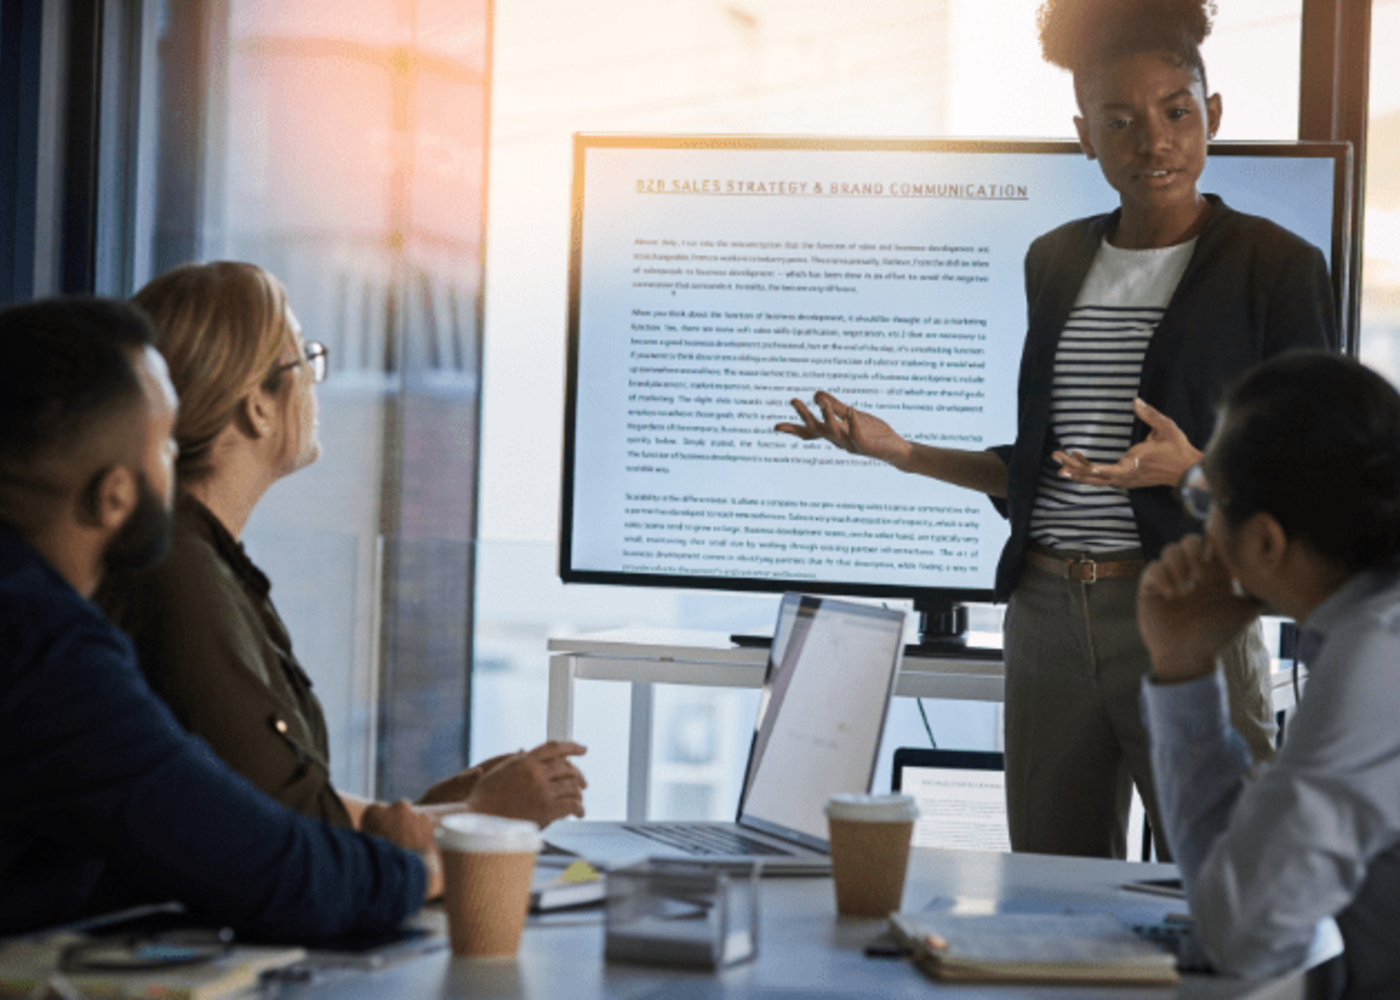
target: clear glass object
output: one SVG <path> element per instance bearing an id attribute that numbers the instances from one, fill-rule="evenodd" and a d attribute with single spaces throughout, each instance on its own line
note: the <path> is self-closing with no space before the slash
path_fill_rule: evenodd
<path id="1" fill-rule="evenodd" d="M 694 863 L 653 860 L 609 872 L 605 915 L 606 935 L 605 956 L 608 960 L 717 969 L 755 957 L 758 945 L 759 866 L 746 873 L 723 873 Z"/>

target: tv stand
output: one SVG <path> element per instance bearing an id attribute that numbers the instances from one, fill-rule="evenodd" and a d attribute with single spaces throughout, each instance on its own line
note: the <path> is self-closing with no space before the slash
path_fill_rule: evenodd
<path id="1" fill-rule="evenodd" d="M 918 642 L 907 644 L 903 655 L 915 657 L 973 659 L 1000 662 L 1001 649 L 968 646 L 969 616 L 967 605 L 944 598 L 915 598 L 912 608 L 918 616 Z M 771 644 L 771 636 L 763 635 L 733 634 L 728 638 L 738 647 L 768 649 Z"/>
<path id="2" fill-rule="evenodd" d="M 968 621 L 968 610 L 966 605 L 941 598 L 919 598 L 914 600 L 914 611 L 919 615 L 919 643 L 907 647 L 906 653 L 918 652 L 930 656 L 961 655 L 967 653 Z"/>

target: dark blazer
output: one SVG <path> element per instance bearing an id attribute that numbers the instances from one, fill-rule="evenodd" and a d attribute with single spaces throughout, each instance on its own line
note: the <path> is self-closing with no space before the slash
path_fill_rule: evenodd
<path id="1" fill-rule="evenodd" d="M 1214 427 L 1217 406 L 1226 386 L 1254 365 L 1289 349 L 1338 349 L 1335 303 L 1324 257 L 1317 248 L 1269 220 L 1234 211 L 1213 195 L 1206 196 L 1216 208 L 1198 238 L 1194 252 L 1144 355 L 1140 397 L 1175 421 L 1195 447 L 1203 450 Z M 1057 446 L 1050 428 L 1054 360 L 1060 335 L 1101 242 L 1116 226 L 1121 212 L 1071 222 L 1035 239 L 1025 259 L 1028 329 L 1019 374 L 1017 439 L 1012 445 L 994 449 L 1008 465 L 1008 497 L 996 505 L 1011 521 L 1011 534 L 997 567 L 996 598 L 1004 601 L 1017 584 L 1024 566 L 1032 508 L 1044 457 Z M 1180 509 L 1170 486 L 1131 489 L 1129 496 L 1146 558 L 1155 558 L 1166 545 L 1193 530 L 1194 524 Z M 1135 419 L 1130 443 L 1142 442 L 1150 428 Z"/>
<path id="2" fill-rule="evenodd" d="M 309 943 L 389 931 L 421 905 L 426 875 L 421 860 L 385 841 L 307 819 L 279 805 L 223 765 L 203 742 L 187 734 L 144 682 L 129 641 L 19 537 L 0 526 L 0 936 L 73 920 L 95 910 L 142 900 L 180 899 L 200 915 L 257 937 Z"/>

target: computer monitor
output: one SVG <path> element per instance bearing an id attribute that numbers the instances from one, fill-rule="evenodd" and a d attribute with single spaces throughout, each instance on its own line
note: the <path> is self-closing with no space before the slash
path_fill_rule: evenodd
<path id="1" fill-rule="evenodd" d="M 795 419 L 790 401 L 824 389 L 879 416 L 912 441 L 978 450 L 1015 439 L 1016 381 L 1026 327 L 1023 258 L 1032 239 L 1064 222 L 1117 208 L 1117 196 L 1075 143 L 806 137 L 579 135 L 575 141 L 568 370 L 559 573 L 565 582 L 913 598 L 917 609 L 941 612 L 960 602 L 989 600 L 1008 527 L 987 497 L 772 431 L 776 422 Z M 1353 252 L 1347 225 L 1350 146 L 1343 143 L 1213 143 L 1200 187 L 1240 210 L 1269 217 L 1320 247 L 1330 264 L 1338 303 L 1345 302 Z"/>

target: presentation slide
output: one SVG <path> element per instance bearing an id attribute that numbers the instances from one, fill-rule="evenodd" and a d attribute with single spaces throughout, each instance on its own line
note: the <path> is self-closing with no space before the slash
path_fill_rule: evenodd
<path id="1" fill-rule="evenodd" d="M 698 142 L 688 145 L 587 147 L 583 153 L 581 221 L 578 225 L 577 354 L 569 567 L 584 572 L 869 584 L 893 587 L 989 590 L 1008 527 L 987 498 L 773 430 L 774 423 L 796 419 L 789 401 L 822 390 L 882 418 L 912 442 L 976 450 L 1012 442 L 1016 431 L 1015 387 L 1026 323 L 1022 259 L 1033 238 L 1066 221 L 1114 209 L 1118 200 L 1093 164 L 1077 153 L 945 152 L 904 148 L 733 148 Z M 1235 207 L 1272 216 L 1326 250 L 1331 238 L 1331 160 L 1212 159 L 1201 188 L 1220 193 Z"/>

